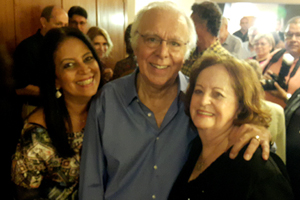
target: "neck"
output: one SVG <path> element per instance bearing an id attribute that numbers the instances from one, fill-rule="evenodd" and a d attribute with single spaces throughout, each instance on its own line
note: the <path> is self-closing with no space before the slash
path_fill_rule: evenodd
<path id="1" fill-rule="evenodd" d="M 174 100 L 177 96 L 178 81 L 177 77 L 175 80 L 168 84 L 162 87 L 154 87 L 149 84 L 146 83 L 140 75 L 138 75 L 137 80 L 137 91 L 139 98 L 144 105 L 153 112 L 156 122 L 158 127 L 160 127 L 166 114 Z"/>
<path id="2" fill-rule="evenodd" d="M 201 139 L 203 147 L 202 150 L 201 155 L 204 161 L 205 160 L 210 160 L 209 164 L 216 160 L 219 156 L 225 152 L 233 145 L 234 141 L 233 141 L 229 138 L 230 134 L 233 130 L 234 126 L 232 126 L 223 131 L 209 130 L 198 130 L 199 135 Z"/>
<path id="3" fill-rule="evenodd" d="M 245 35 L 247 32 L 247 30 L 244 30 L 242 29 L 240 30 L 243 35 Z"/>
<path id="4" fill-rule="evenodd" d="M 137 91 L 138 95 L 141 100 L 144 98 L 153 99 L 158 99 L 160 100 L 168 98 L 175 92 L 176 96 L 177 94 L 178 82 L 177 78 L 169 83 L 162 86 L 154 86 L 145 82 L 141 77 L 139 73 L 137 79 Z"/>
<path id="5" fill-rule="evenodd" d="M 291 54 L 294 58 L 294 60 L 299 59 L 300 55 L 298 54 Z"/>
<path id="6" fill-rule="evenodd" d="M 46 31 L 43 27 L 40 31 L 41 35 L 44 36 L 45 36 L 47 32 Z"/>
<path id="7" fill-rule="evenodd" d="M 206 36 L 205 36 L 200 40 L 198 40 L 198 45 L 197 43 L 198 50 L 199 52 L 203 52 L 204 51 L 209 47 L 215 42 L 219 39 L 218 38 L 214 36 L 213 36 L 210 34 L 206 34 Z"/>
<path id="8" fill-rule="evenodd" d="M 85 126 L 88 110 L 89 101 L 83 102 L 66 101 L 66 105 L 71 121 L 73 130 L 71 131 L 76 132 L 81 131 Z"/>
<path id="9" fill-rule="evenodd" d="M 268 58 L 269 54 L 265 54 L 267 55 L 257 55 L 256 58 L 257 61 L 262 61 Z"/>

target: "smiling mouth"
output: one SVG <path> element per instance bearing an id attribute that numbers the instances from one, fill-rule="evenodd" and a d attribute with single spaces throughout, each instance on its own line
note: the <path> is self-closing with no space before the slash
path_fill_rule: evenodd
<path id="1" fill-rule="evenodd" d="M 86 80 L 82 81 L 75 82 L 79 85 L 83 85 L 82 86 L 90 84 L 93 82 L 94 78 L 93 77 Z"/>
<path id="2" fill-rule="evenodd" d="M 167 66 L 156 65 L 151 63 L 151 67 L 152 66 L 158 69 L 165 69 L 169 66 L 165 65 Z"/>
<path id="3" fill-rule="evenodd" d="M 202 111 L 197 111 L 197 114 L 208 116 L 213 116 L 213 114 L 211 113 L 206 112 Z"/>

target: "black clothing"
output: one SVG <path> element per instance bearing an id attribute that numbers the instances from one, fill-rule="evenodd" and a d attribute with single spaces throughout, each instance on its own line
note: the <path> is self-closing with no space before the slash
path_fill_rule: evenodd
<path id="1" fill-rule="evenodd" d="M 244 36 L 243 34 L 240 30 L 235 32 L 232 34 L 238 37 L 243 41 L 241 42 L 245 42 L 249 40 L 248 35 L 248 30 L 247 32 Z"/>
<path id="2" fill-rule="evenodd" d="M 17 47 L 14 53 L 14 76 L 16 83 L 16 89 L 24 88 L 29 85 L 39 86 L 40 73 L 39 72 L 41 66 L 38 65 L 39 55 L 43 40 L 44 37 L 41 34 L 39 29 L 37 33 L 22 41 Z M 27 96 L 23 98 L 23 103 L 28 101 L 30 105 L 39 105 L 37 97 Z"/>
<path id="3" fill-rule="evenodd" d="M 233 160 L 229 158 L 229 150 L 223 154 L 202 173 L 194 180 L 187 182 L 192 172 L 200 154 L 202 147 L 199 136 L 193 140 L 191 151 L 188 160 L 179 175 L 171 191 L 169 198 L 170 200 L 183 199 L 187 200 L 202 199 L 200 200 L 234 199 L 238 200 L 253 199 L 257 200 L 262 199 L 264 200 L 269 199 L 273 200 L 278 199 L 293 199 L 293 195 L 283 163 L 278 156 L 272 153 L 268 161 L 263 161 L 261 157 L 262 151 L 260 148 L 257 150 L 250 161 L 244 161 L 243 154 L 247 147 L 244 147 L 240 152 L 237 158 L 233 159 Z"/>
<path id="4" fill-rule="evenodd" d="M 295 199 L 300 199 L 300 143 L 300 107 L 300 88 L 294 92 L 292 96 L 287 103 L 286 107 L 285 107 L 286 129 L 286 165 L 291 181 L 292 188 L 295 195 Z"/>

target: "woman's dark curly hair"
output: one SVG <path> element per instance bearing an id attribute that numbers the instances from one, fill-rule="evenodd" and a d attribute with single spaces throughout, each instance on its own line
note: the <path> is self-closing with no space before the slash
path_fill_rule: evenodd
<path id="1" fill-rule="evenodd" d="M 64 94 L 60 98 L 56 98 L 56 87 L 55 82 L 56 78 L 55 69 L 55 65 L 54 61 L 57 50 L 64 41 L 69 38 L 76 38 L 80 40 L 89 48 L 97 62 L 101 71 L 101 65 L 101 64 L 96 52 L 93 46 L 88 38 L 80 31 L 76 29 L 68 27 L 59 28 L 51 29 L 45 36 L 41 50 L 40 55 L 40 59 L 39 63 L 41 76 L 40 79 L 40 91 L 42 102 L 43 110 L 44 108 L 46 126 L 50 137 L 59 155 L 63 157 L 69 157 L 75 154 L 71 148 L 68 141 L 67 132 L 72 132 L 72 126 L 69 114 L 64 101 Z M 102 78 L 101 79 L 99 89 L 103 85 Z M 101 72 L 101 76 L 103 73 Z"/>

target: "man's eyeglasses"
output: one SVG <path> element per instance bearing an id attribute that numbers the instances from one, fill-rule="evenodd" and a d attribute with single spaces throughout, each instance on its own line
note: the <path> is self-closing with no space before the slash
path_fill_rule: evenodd
<path id="1" fill-rule="evenodd" d="M 295 36 L 295 39 L 298 39 L 299 41 L 300 37 L 300 33 L 291 33 L 287 32 L 286 34 L 285 32 L 285 38 L 286 40 L 290 40 L 291 39 Z"/>
<path id="2" fill-rule="evenodd" d="M 174 39 L 168 40 L 164 40 L 158 36 L 154 35 L 143 35 L 138 32 L 137 32 L 143 39 L 145 44 L 150 48 L 155 48 L 159 47 L 162 43 L 164 41 L 166 41 L 166 43 L 170 51 L 174 52 L 178 52 L 178 51 L 182 50 L 182 49 L 188 42 L 185 43 L 179 40 Z"/>

